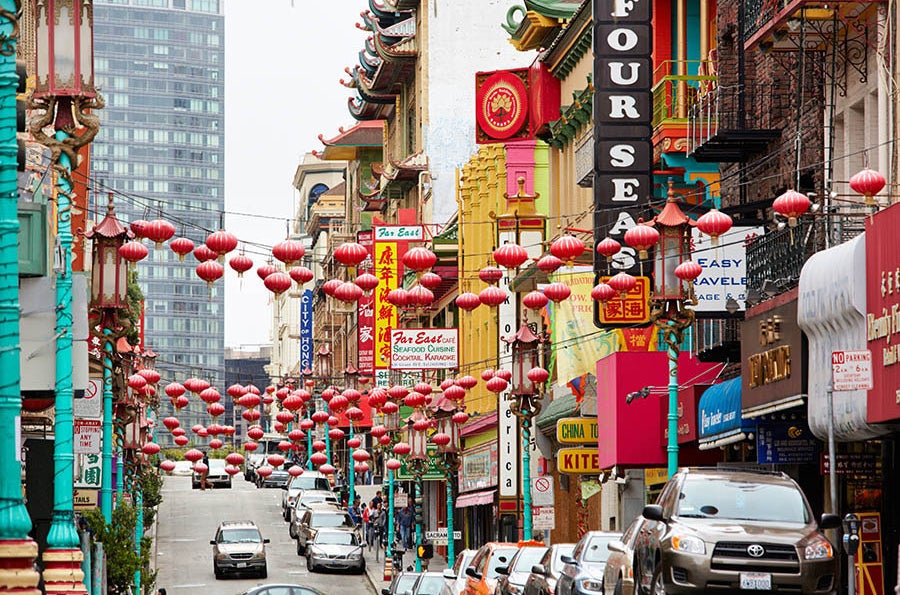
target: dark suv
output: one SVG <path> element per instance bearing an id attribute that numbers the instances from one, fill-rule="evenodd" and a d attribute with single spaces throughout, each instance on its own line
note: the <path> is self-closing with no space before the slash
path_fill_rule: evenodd
<path id="1" fill-rule="evenodd" d="M 261 578 L 267 578 L 267 568 L 265 544 L 269 543 L 269 539 L 263 539 L 257 526 L 252 521 L 225 521 L 218 526 L 215 537 L 210 543 L 213 547 L 213 568 L 216 579 L 222 578 L 226 573 L 255 573 Z"/>
<path id="2" fill-rule="evenodd" d="M 838 587 L 835 549 L 822 531 L 840 526 L 840 517 L 827 513 L 817 522 L 800 487 L 786 474 L 737 470 L 703 469 L 683 469 L 668 481 L 655 505 L 646 506 L 643 511 L 644 522 L 635 543 L 634 583 L 637 593 L 692 593 L 710 590 L 730 591 L 747 590 L 783 591 L 830 594 Z"/>

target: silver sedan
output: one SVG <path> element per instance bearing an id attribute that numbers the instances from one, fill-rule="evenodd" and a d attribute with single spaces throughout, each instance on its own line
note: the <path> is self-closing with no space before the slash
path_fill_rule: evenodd
<path id="1" fill-rule="evenodd" d="M 316 532 L 314 539 L 308 543 L 306 550 L 307 569 L 312 572 L 320 568 L 343 570 L 355 570 L 361 573 L 365 571 L 365 560 L 363 556 L 363 550 L 354 532 L 345 530 L 321 529 Z"/>

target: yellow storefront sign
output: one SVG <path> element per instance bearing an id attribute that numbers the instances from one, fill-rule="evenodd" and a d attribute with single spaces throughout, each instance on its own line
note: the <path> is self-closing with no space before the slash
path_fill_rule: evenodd
<path id="1" fill-rule="evenodd" d="M 556 428 L 557 441 L 566 444 L 597 444 L 598 436 L 598 423 L 596 418 L 588 418 L 574 417 L 572 418 L 564 418 L 557 421 Z"/>
<path id="2" fill-rule="evenodd" d="M 559 450 L 557 454 L 557 468 L 560 473 L 571 474 L 586 474 L 591 475 L 600 474 L 602 471 L 599 464 L 598 448 L 564 448 Z"/>
<path id="3" fill-rule="evenodd" d="M 99 499 L 99 490 L 85 489 L 78 489 L 73 492 L 74 502 L 74 509 L 82 509 L 97 508 Z"/>

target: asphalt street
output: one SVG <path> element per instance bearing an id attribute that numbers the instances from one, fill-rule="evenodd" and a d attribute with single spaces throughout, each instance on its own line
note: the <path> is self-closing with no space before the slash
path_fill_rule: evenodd
<path id="1" fill-rule="evenodd" d="M 156 529 L 155 560 L 158 571 L 157 586 L 166 588 L 169 595 L 202 592 L 206 595 L 234 595 L 260 584 L 287 583 L 313 587 L 327 594 L 376 594 L 365 575 L 338 573 L 307 572 L 304 559 L 296 554 L 294 540 L 289 536 L 287 523 L 280 518 L 282 489 L 258 489 L 238 475 L 234 479 L 232 489 L 192 490 L 190 477 L 166 476 Z M 214 536 L 217 525 L 224 520 L 250 520 L 256 523 L 264 537 L 272 541 L 267 545 L 268 577 L 264 579 L 253 577 L 230 577 L 218 580 L 214 576 L 210 541 Z"/>

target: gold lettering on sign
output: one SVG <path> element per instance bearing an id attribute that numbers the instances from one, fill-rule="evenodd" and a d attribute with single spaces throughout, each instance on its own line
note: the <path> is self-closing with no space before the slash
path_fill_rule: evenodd
<path id="1" fill-rule="evenodd" d="M 748 357 L 749 379 L 749 387 L 754 388 L 766 385 L 789 378 L 791 373 L 790 346 L 782 346 Z"/>
<path id="2" fill-rule="evenodd" d="M 775 343 L 779 341 L 781 337 L 781 323 L 782 321 L 780 316 L 775 316 L 765 320 L 759 320 L 759 337 L 760 345 L 764 347 Z"/>

